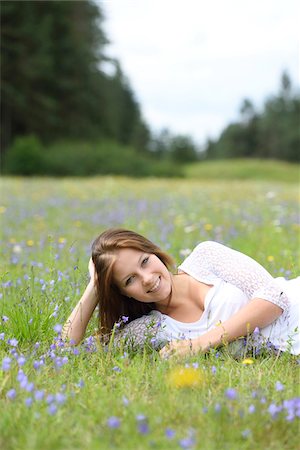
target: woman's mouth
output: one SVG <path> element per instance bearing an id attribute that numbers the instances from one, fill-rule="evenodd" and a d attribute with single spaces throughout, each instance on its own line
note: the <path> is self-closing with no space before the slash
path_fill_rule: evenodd
<path id="1" fill-rule="evenodd" d="M 152 293 L 157 292 L 160 287 L 161 279 L 160 275 L 157 280 L 150 290 L 147 291 L 147 293 Z"/>

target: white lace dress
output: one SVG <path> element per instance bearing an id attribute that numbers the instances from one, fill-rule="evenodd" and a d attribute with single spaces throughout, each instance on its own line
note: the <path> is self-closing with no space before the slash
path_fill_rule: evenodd
<path id="1" fill-rule="evenodd" d="M 261 265 L 251 258 L 214 241 L 206 241 L 198 245 L 177 269 L 183 271 L 199 281 L 213 286 L 205 297 L 204 311 L 200 319 L 191 323 L 180 322 L 157 311 L 153 311 L 148 315 L 130 322 L 119 334 L 117 339 L 129 339 L 137 345 L 142 345 L 150 339 L 153 345 L 158 347 L 173 339 L 188 338 L 194 338 L 203 334 L 226 320 L 239 310 L 253 298 L 260 298 L 271 302 L 281 307 L 283 311 L 282 315 L 270 325 L 260 330 L 260 340 L 270 343 L 278 349 L 295 354 L 300 354 L 299 312 L 300 304 L 300 277 L 289 281 L 282 278 L 273 278 Z"/>

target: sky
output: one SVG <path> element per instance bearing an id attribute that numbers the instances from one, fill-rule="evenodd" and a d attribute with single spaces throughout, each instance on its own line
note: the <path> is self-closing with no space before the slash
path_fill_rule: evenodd
<path id="1" fill-rule="evenodd" d="M 110 42 L 105 53 L 118 59 L 140 106 L 145 120 L 154 133 L 167 127 L 173 134 L 189 134 L 201 147 L 208 138 L 216 139 L 225 126 L 239 118 L 239 110 L 244 97 L 252 100 L 257 109 L 261 109 L 267 97 L 278 92 L 282 71 L 287 70 L 293 83 L 299 87 L 300 75 L 300 2 L 296 0 L 129 0 L 97 0 L 105 15 L 104 29 Z"/>

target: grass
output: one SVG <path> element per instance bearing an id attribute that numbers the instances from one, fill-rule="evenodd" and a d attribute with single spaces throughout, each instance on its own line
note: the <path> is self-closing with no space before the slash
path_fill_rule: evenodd
<path id="1" fill-rule="evenodd" d="M 209 179 L 232 180 L 254 180 L 275 181 L 295 183 L 300 182 L 300 172 L 299 165 L 280 161 L 256 159 L 225 159 L 227 160 L 207 161 L 186 165 L 184 171 L 186 177 L 191 178 L 195 178 L 205 180 Z"/>
<path id="2" fill-rule="evenodd" d="M 298 448 L 299 418 L 289 416 L 287 403 L 299 395 L 299 360 L 291 355 L 252 357 L 252 364 L 243 364 L 242 359 L 236 359 L 225 349 L 205 356 L 201 355 L 181 361 L 161 361 L 156 352 L 150 351 L 138 354 L 127 354 L 122 351 L 106 352 L 90 339 L 74 351 L 51 347 L 56 335 L 54 326 L 63 322 L 79 298 L 87 280 L 87 267 L 91 241 L 100 232 L 109 226 L 122 226 L 135 229 L 149 237 L 170 253 L 179 264 L 186 249 L 192 248 L 201 240 L 213 239 L 234 247 L 252 256 L 261 263 L 275 276 L 293 277 L 299 274 L 299 225 L 298 221 L 299 195 L 298 184 L 275 181 L 202 180 L 135 180 L 119 177 L 89 178 L 91 179 L 2 178 L 1 233 L 0 355 L 4 370 L 0 374 L 1 419 L 0 424 L 0 448 L 5 450 L 42 449 L 165 449 L 195 448 L 212 449 L 265 449 L 292 450 Z M 93 335 L 96 324 L 95 318 L 89 326 L 87 336 Z M 186 371 L 178 376 L 178 370 L 192 370 L 190 379 Z"/>

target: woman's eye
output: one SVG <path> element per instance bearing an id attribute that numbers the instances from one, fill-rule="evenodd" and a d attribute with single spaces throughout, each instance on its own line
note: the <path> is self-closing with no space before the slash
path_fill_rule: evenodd
<path id="1" fill-rule="evenodd" d="M 133 279 L 133 277 L 129 277 L 126 281 L 125 284 L 126 286 L 130 285 Z"/>
<path id="2" fill-rule="evenodd" d="M 148 260 L 149 262 L 149 257 L 147 257 L 143 259 L 142 264 L 143 265 L 147 264 Z"/>

